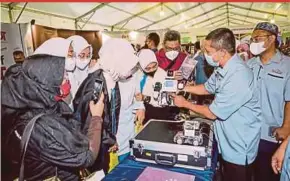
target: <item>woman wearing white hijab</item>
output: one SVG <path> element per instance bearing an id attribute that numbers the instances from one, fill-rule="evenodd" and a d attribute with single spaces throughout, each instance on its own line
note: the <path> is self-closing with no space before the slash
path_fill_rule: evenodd
<path id="1" fill-rule="evenodd" d="M 66 71 L 75 69 L 75 54 L 72 46 L 72 41 L 64 39 L 65 38 L 56 37 L 54 38 L 52 38 L 44 42 L 41 46 L 37 48 L 33 54 L 33 55 L 40 54 L 47 54 L 60 57 L 63 57 L 63 52 L 66 52 L 68 49 L 68 55 L 66 59 L 65 66 Z"/>
<path id="2" fill-rule="evenodd" d="M 68 38 L 68 40 L 72 41 L 72 43 L 75 53 L 75 63 L 76 65 L 74 70 L 68 71 L 70 81 L 72 86 L 71 90 L 71 94 L 72 98 L 73 99 L 80 85 L 83 81 L 88 75 L 88 66 L 92 57 L 92 47 L 83 37 L 78 35 L 75 35 Z"/>
<path id="3" fill-rule="evenodd" d="M 137 76 L 135 73 L 137 70 L 138 57 L 134 53 L 134 49 L 128 41 L 121 39 L 113 39 L 115 38 L 107 40 L 101 48 L 99 54 L 100 58 L 95 66 L 91 71 L 95 70 L 99 68 L 103 70 L 109 94 L 110 95 L 111 89 L 115 87 L 116 82 L 118 82 L 120 90 L 121 98 L 121 105 L 119 119 L 119 124 L 117 134 L 117 143 L 119 147 L 118 155 L 121 160 L 127 156 L 129 152 L 129 140 L 133 137 L 135 133 L 134 126 L 134 121 L 137 120 L 142 122 L 144 118 L 144 107 L 143 103 L 135 100 L 134 97 L 137 93 L 140 93 L 139 86 L 139 81 Z"/>
<path id="4" fill-rule="evenodd" d="M 155 107 L 159 107 L 158 102 L 153 99 L 154 87 L 156 82 L 158 82 L 163 83 L 167 75 L 167 73 L 162 69 L 158 67 L 158 63 L 155 54 L 149 49 L 143 49 L 139 54 L 139 63 L 142 70 L 143 71 L 139 71 L 139 76 L 140 88 L 142 95 L 139 94 L 137 97 L 138 100 L 142 99 L 143 100 L 145 96 L 147 96 L 151 97 L 149 104 L 153 105 Z"/>

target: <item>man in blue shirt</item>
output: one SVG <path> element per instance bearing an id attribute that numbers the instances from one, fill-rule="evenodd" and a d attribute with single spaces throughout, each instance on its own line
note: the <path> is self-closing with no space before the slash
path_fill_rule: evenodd
<path id="1" fill-rule="evenodd" d="M 196 105 L 189 102 L 180 96 L 173 96 L 175 105 L 179 107 L 184 107 L 215 121 L 214 123 L 215 135 L 218 142 L 218 147 L 222 157 L 223 177 L 223 181 L 246 181 L 251 180 L 252 174 L 252 164 L 256 158 L 260 136 L 261 123 L 260 118 L 261 113 L 258 98 L 254 92 L 254 77 L 252 72 L 235 52 L 235 37 L 231 30 L 224 28 L 219 28 L 207 35 L 205 42 L 205 58 L 209 64 L 216 67 L 214 72 L 205 84 L 186 87 L 185 91 L 198 95 L 204 95 L 215 94 L 215 98 L 210 106 L 204 105 Z"/>
<path id="2" fill-rule="evenodd" d="M 290 133 L 290 61 L 290 57 L 285 56 L 277 49 L 278 45 L 277 37 L 279 32 L 277 26 L 268 22 L 262 22 L 257 24 L 253 32 L 250 47 L 251 52 L 257 56 L 248 61 L 248 66 L 253 70 L 256 90 L 258 92 L 262 111 L 262 132 L 256 164 L 255 175 L 257 181 L 275 181 L 279 180 L 279 176 L 274 174 L 271 168 L 271 158 L 278 147 L 278 140 L 285 140 Z"/>

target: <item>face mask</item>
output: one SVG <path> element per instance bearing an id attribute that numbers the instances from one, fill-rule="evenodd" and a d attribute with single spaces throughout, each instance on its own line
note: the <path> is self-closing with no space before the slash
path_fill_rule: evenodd
<path id="1" fill-rule="evenodd" d="M 80 70 L 84 70 L 88 65 L 90 61 L 90 59 L 82 59 L 84 60 L 77 59 L 76 61 L 76 65 Z"/>
<path id="2" fill-rule="evenodd" d="M 70 94 L 71 86 L 69 80 L 67 80 L 64 84 L 60 85 L 59 90 L 60 88 L 60 95 L 59 95 L 54 98 L 58 101 L 65 98 Z"/>
<path id="3" fill-rule="evenodd" d="M 75 58 L 66 58 L 65 62 L 66 60 L 65 65 L 65 69 L 66 71 L 70 71 L 70 72 L 74 70 L 76 66 L 76 63 Z"/>
<path id="4" fill-rule="evenodd" d="M 207 62 L 210 66 L 217 67 L 219 66 L 219 62 L 215 62 L 212 57 L 213 56 L 210 56 L 206 54 L 204 54 Z"/>
<path id="5" fill-rule="evenodd" d="M 172 51 L 167 52 L 165 53 L 166 57 L 172 61 L 175 59 L 176 59 L 177 55 L 178 57 L 179 52 L 177 51 L 172 50 Z"/>
<path id="6" fill-rule="evenodd" d="M 251 43 L 250 46 L 250 50 L 253 55 L 258 55 L 265 51 L 267 49 L 265 48 L 264 47 L 264 43 L 266 42 L 261 42 L 257 43 Z"/>

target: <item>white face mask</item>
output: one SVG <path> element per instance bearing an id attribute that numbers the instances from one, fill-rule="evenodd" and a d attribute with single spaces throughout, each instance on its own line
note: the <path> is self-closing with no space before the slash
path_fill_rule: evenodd
<path id="1" fill-rule="evenodd" d="M 219 62 L 215 62 L 212 57 L 213 56 L 206 55 L 208 54 L 204 54 L 205 57 L 207 62 L 210 66 L 217 67 L 219 66 Z"/>
<path id="2" fill-rule="evenodd" d="M 264 47 L 265 42 L 260 42 L 258 43 L 251 43 L 250 46 L 250 50 L 253 55 L 258 55 L 265 51 L 267 49 L 265 48 Z"/>
<path id="3" fill-rule="evenodd" d="M 169 51 L 165 53 L 166 57 L 172 61 L 178 56 L 179 52 L 174 50 L 170 51 Z"/>
<path id="4" fill-rule="evenodd" d="M 76 66 L 80 69 L 82 70 L 86 68 L 88 65 L 90 61 L 90 59 L 84 59 L 80 60 L 82 59 L 77 59 L 76 62 Z"/>
<path id="5" fill-rule="evenodd" d="M 76 66 L 76 62 L 75 58 L 66 58 L 65 63 L 65 69 L 66 71 L 70 71 L 70 72 L 74 70 Z"/>

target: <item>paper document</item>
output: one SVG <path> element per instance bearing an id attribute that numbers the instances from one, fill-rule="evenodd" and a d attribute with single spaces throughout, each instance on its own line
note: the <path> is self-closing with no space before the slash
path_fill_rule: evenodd
<path id="1" fill-rule="evenodd" d="M 179 173 L 177 172 L 169 171 L 161 169 L 150 167 L 146 167 L 145 169 L 138 178 L 137 181 L 193 181 L 195 180 L 195 176 L 186 174 Z"/>

